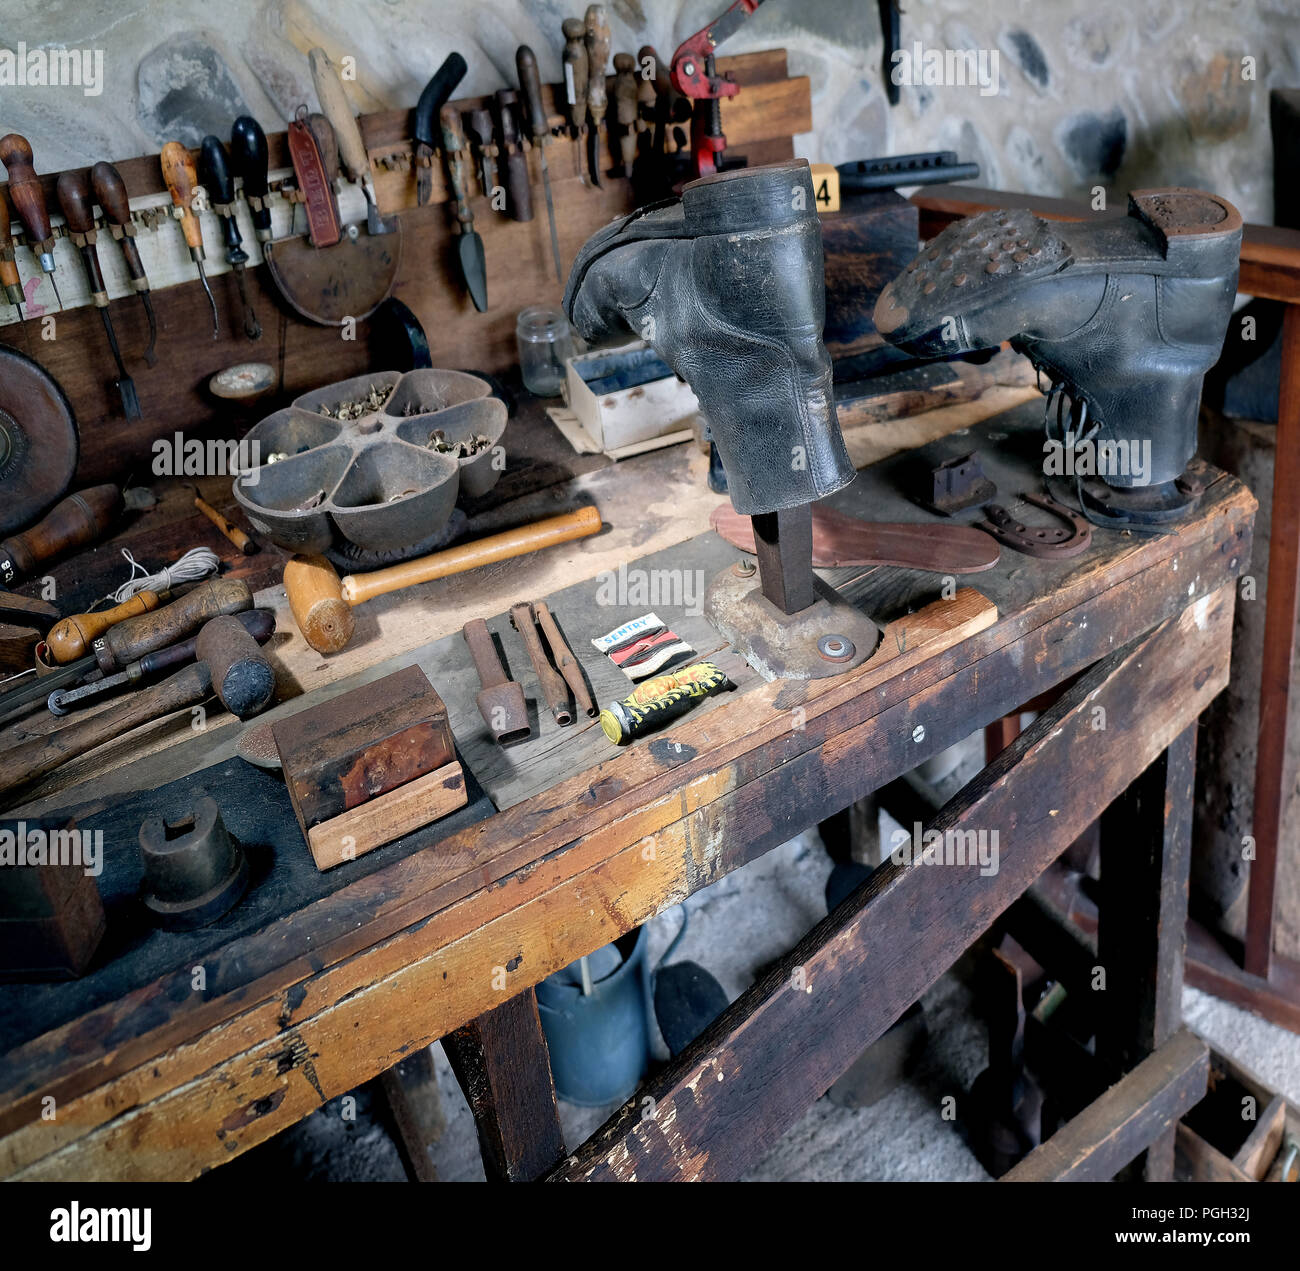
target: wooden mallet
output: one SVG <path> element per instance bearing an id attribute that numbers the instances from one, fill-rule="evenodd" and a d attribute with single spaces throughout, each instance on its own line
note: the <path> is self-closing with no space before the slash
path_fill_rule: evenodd
<path id="1" fill-rule="evenodd" d="M 353 635 L 355 622 L 351 609 L 368 599 L 420 583 L 427 582 L 597 533 L 603 526 L 597 509 L 590 506 L 362 575 L 339 576 L 332 564 L 322 556 L 295 556 L 285 565 L 284 582 L 290 606 L 299 630 L 312 648 L 322 653 L 335 653 L 345 648 Z"/>

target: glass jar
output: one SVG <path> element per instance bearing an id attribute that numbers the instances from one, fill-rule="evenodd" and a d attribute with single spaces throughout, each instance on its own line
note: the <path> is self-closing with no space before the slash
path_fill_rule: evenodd
<path id="1" fill-rule="evenodd" d="M 564 313 L 554 308 L 536 306 L 526 308 L 519 313 L 516 328 L 519 362 L 525 388 L 539 397 L 555 397 L 561 394 L 566 378 L 565 362 L 574 354 L 573 332 Z"/>

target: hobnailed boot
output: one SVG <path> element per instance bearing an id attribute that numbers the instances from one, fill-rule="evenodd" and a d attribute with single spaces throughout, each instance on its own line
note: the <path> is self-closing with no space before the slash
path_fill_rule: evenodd
<path id="1" fill-rule="evenodd" d="M 1190 500 L 1177 482 L 1196 452 L 1198 407 L 1204 375 L 1220 356 L 1235 294 L 1243 220 L 1225 199 L 1197 190 L 1174 188 L 1131 192 L 1126 216 L 1087 222 L 1046 221 L 1025 210 L 987 211 L 951 224 L 879 295 L 874 314 L 877 329 L 892 343 L 916 355 L 935 356 L 995 347 L 1006 339 L 1072 398 L 1077 429 L 1099 452 L 1121 442 L 1111 455 L 1135 454 L 1131 447 L 1150 441 L 1149 469 L 1104 472 L 1109 505 L 1131 511 L 1135 520 L 1161 520 L 1182 510 Z"/>
<path id="2" fill-rule="evenodd" d="M 830 360 L 822 341 L 825 302 L 822 240 L 808 165 L 797 161 L 768 167 L 729 171 L 689 183 L 678 201 L 651 206 L 600 231 L 587 242 L 574 262 L 564 297 L 565 312 L 586 340 L 599 342 L 625 329 L 647 340 L 695 392 L 720 453 L 736 511 L 753 516 L 813 502 L 847 485 L 856 476 L 840 432 L 834 404 Z"/>

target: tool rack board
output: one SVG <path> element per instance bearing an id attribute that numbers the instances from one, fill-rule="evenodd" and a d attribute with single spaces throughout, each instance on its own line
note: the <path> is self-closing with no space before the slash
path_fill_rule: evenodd
<path id="1" fill-rule="evenodd" d="M 227 1159 L 624 932 L 1046 690 L 1087 674 L 966 793 L 974 823 L 1007 825 L 1001 874 L 983 881 L 960 871 L 892 873 L 864 897 L 876 920 L 846 909 L 791 955 L 824 977 L 830 996 L 793 994 L 776 981 L 759 983 L 649 1089 L 664 1108 L 694 1106 L 670 1141 L 623 1119 L 573 1154 L 571 1176 L 735 1177 L 897 1016 L 1105 805 L 1188 730 L 1227 677 L 1235 581 L 1247 564 L 1255 500 L 1232 477 L 1212 484 L 1197 515 L 1174 533 L 1152 539 L 1096 530 L 1091 550 L 1065 562 L 1006 555 L 993 571 L 965 578 L 955 601 L 935 604 L 941 579 L 888 568 L 836 575 L 856 603 L 887 625 L 877 658 L 844 676 L 814 684 L 762 683 L 728 651 L 720 654 L 738 685 L 657 735 L 615 754 L 589 720 L 562 735 L 547 718 L 537 738 L 507 752 L 488 747 L 474 713 L 468 656 L 456 636 L 368 668 L 330 693 L 416 660 L 443 694 L 466 763 L 503 812 L 344 885 L 289 917 L 207 955 L 225 993 L 192 994 L 183 967 L 6 1053 L 0 1101 L 0 1174 L 42 1178 L 189 1176 Z M 1006 498 L 1031 485 L 1040 460 L 1038 407 L 1031 403 L 932 447 L 931 459 L 977 444 Z M 516 578 L 510 599 L 547 597 L 602 699 L 624 686 L 583 641 L 634 611 L 600 604 L 582 563 L 567 587 Z M 845 511 L 924 520 L 896 491 L 897 458 L 860 476 L 834 502 Z M 198 739 L 121 771 L 142 791 L 224 758 Z M 736 552 L 709 533 L 654 559 L 621 552 L 631 567 L 715 570 L 733 562 Z M 527 693 L 538 693 L 525 658 L 499 616 L 491 620 Z M 1133 931 L 1141 956 L 1171 956 L 1166 929 Z M 710 652 L 696 617 L 669 603 L 660 613 Z M 40 1097 L 58 1098 L 58 1122 L 41 1122 Z M 1110 710 L 1108 730 L 1090 725 L 1096 702 Z M 491 967 L 505 968 L 506 992 L 492 986 Z M 775 1058 L 781 1074 L 754 1085 Z"/>
<path id="2" fill-rule="evenodd" d="M 26 324 L 0 325 L 0 340 L 35 358 L 61 383 L 78 419 L 83 451 L 75 480 L 82 486 L 119 478 L 130 463 L 145 467 L 152 439 L 183 429 L 187 436 L 237 436 L 254 423 L 207 393 L 210 375 L 242 361 L 264 361 L 276 368 L 282 399 L 389 364 L 390 354 L 372 347 L 365 322 L 358 324 L 356 340 L 343 340 L 338 330 L 306 323 L 290 311 L 266 274 L 241 195 L 236 202 L 250 263 L 246 272 L 249 296 L 263 324 L 263 338 L 250 343 L 240 330 L 237 292 L 224 261 L 215 215 L 202 215 L 209 276 L 221 317 L 220 339 L 211 339 L 211 313 L 174 221 L 165 215 L 156 229 L 136 235 L 146 254 L 153 236 L 170 240 L 173 263 L 157 278 L 147 253 L 159 326 L 157 367 L 147 370 L 139 356 L 148 341 L 144 310 L 133 297 L 113 300 L 111 314 L 142 405 L 142 420 L 124 420 L 112 384 L 114 372 L 99 319 L 90 305 L 57 312 L 49 285 L 42 281 L 39 296 L 48 309 Z M 526 305 L 559 303 L 563 287 L 555 278 L 537 155 L 528 155 L 535 197 L 533 221 L 520 224 L 493 210 L 477 184 L 470 185 L 470 202 L 487 255 L 489 311 L 477 314 L 458 278 L 454 206 L 448 200 L 440 152 L 433 155 L 431 203 L 417 208 L 411 136 L 413 108 L 360 116 L 359 123 L 374 168 L 379 204 L 386 213 L 398 213 L 402 227 L 402 259 L 394 294 L 414 312 L 427 333 L 434 366 L 499 372 L 516 364 L 515 318 Z M 812 130 L 809 79 L 788 76 L 784 49 L 719 59 L 719 69 L 733 71 L 743 90 L 723 103 L 723 121 L 734 156 L 756 164 L 793 157 L 793 136 Z M 547 149 L 562 259 L 567 265 L 591 233 L 634 207 L 631 181 L 608 175 L 603 190 L 574 175 L 579 144 L 562 134 Z M 164 189 L 158 156 L 152 155 L 117 163 L 131 197 L 155 204 Z M 107 233 L 100 233 L 99 252 L 113 294 L 122 294 L 120 252 Z M 55 243 L 61 286 L 84 278 L 72 242 L 62 236 Z M 289 167 L 284 132 L 268 135 L 272 173 Z M 58 173 L 40 174 L 56 231 L 61 227 L 54 190 Z M 564 117 L 555 105 L 556 85 L 542 85 L 552 124 L 559 129 Z M 19 266 L 25 277 L 36 272 L 29 251 L 19 248 Z M 454 103 L 464 110 L 490 103 L 490 98 L 465 98 Z M 40 317 L 53 315 L 53 339 L 43 338 Z M 288 221 L 284 208 L 272 208 L 280 226 Z"/>

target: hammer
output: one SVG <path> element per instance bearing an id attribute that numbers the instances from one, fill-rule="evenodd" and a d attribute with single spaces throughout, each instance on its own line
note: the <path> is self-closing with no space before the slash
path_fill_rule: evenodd
<path id="1" fill-rule="evenodd" d="M 328 560 L 320 556 L 295 556 L 285 565 L 284 586 L 298 628 L 311 647 L 322 653 L 335 653 L 345 648 L 352 636 L 355 624 L 351 609 L 366 600 L 382 594 L 519 556 L 543 548 L 597 533 L 603 525 L 597 508 L 589 506 L 366 574 L 340 577 Z"/>
<path id="2" fill-rule="evenodd" d="M 142 690 L 116 708 L 77 721 L 53 733 L 34 737 L 0 753 L 0 798 L 31 784 L 68 761 L 124 734 L 141 725 L 186 708 L 196 706 L 215 693 L 223 706 L 242 719 L 260 713 L 271 701 L 275 692 L 275 673 L 253 637 L 233 615 L 222 615 L 209 620 L 196 638 L 197 661 L 167 679 Z"/>

